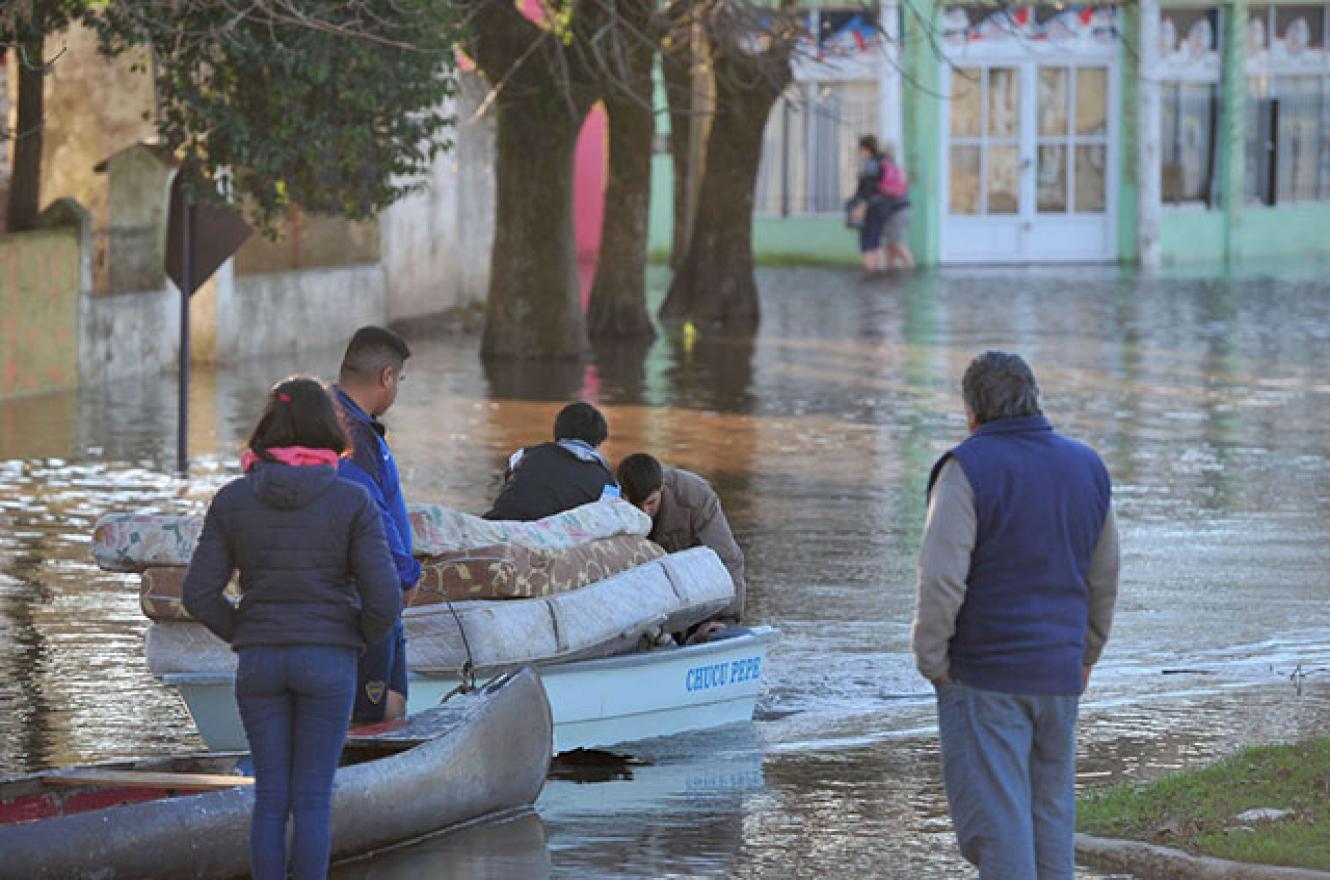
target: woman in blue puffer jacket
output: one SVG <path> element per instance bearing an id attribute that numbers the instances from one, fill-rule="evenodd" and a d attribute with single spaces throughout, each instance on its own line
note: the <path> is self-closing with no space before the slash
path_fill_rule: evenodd
<path id="1" fill-rule="evenodd" d="M 357 659 L 364 646 L 385 637 L 400 613 L 401 592 L 377 508 L 365 488 L 337 476 L 336 463 L 349 444 L 327 390 L 315 379 L 294 376 L 274 386 L 242 460 L 244 476 L 224 486 L 213 498 L 182 589 L 187 610 L 240 654 L 234 689 L 255 765 L 255 805 L 251 828 L 251 871 L 258 880 L 287 877 L 287 823 L 295 818 L 290 867 L 294 878 L 325 878 L 330 858 L 331 792 L 354 701 Z M 239 569 L 240 601 L 234 605 L 223 592 L 235 569 Z"/>

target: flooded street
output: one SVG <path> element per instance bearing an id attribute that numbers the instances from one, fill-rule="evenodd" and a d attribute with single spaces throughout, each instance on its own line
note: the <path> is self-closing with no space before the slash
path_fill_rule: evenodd
<path id="1" fill-rule="evenodd" d="M 911 664 L 908 629 L 928 467 L 965 434 L 958 379 L 972 355 L 987 347 L 1024 353 L 1041 381 L 1044 410 L 1057 428 L 1098 448 L 1113 474 L 1124 561 L 1115 631 L 1082 706 L 1080 783 L 1088 787 L 1204 763 L 1243 744 L 1299 738 L 1330 727 L 1330 284 L 1312 267 L 1283 277 L 1138 279 L 1113 269 L 960 272 L 865 281 L 849 270 L 764 269 L 762 334 L 744 342 L 671 332 L 645 350 L 603 349 L 590 365 L 481 365 L 477 339 L 407 335 L 415 350 L 398 404 L 386 417 L 408 498 L 482 512 L 495 493 L 505 455 L 546 437 L 556 409 L 573 396 L 596 401 L 610 421 L 609 459 L 642 449 L 712 480 L 748 559 L 750 622 L 781 628 L 755 724 L 624 746 L 635 762 L 550 779 L 534 816 L 463 831 L 341 868 L 334 876 L 476 878 L 842 877 L 971 877 L 954 847 L 938 770 L 932 698 Z M 190 480 L 174 477 L 174 379 L 155 377 L 102 390 L 0 402 L 0 776 L 77 762 L 200 746 L 180 701 L 146 672 L 136 576 L 100 573 L 87 553 L 93 521 L 108 510 L 196 511 L 232 475 L 269 383 L 298 368 L 332 377 L 340 349 L 299 364 L 270 359 L 194 376 Z M 653 269 L 656 297 L 668 279 Z"/>

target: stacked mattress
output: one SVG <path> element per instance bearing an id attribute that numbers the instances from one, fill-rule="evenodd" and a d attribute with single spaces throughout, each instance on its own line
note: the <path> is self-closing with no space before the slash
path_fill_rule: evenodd
<path id="1" fill-rule="evenodd" d="M 493 522 L 436 505 L 414 507 L 411 512 L 416 551 L 423 557 L 424 573 L 411 607 L 404 612 L 410 669 L 427 674 L 454 673 L 469 659 L 478 670 L 499 669 L 526 663 L 552 663 L 631 651 L 649 630 L 681 631 L 720 612 L 733 599 L 734 585 L 719 558 L 705 547 L 668 555 L 644 537 L 652 525 L 649 517 L 625 502 L 611 498 L 532 522 Z M 201 527 L 202 517 L 113 514 L 99 519 L 94 532 L 93 555 L 102 569 L 141 573 L 140 607 L 153 622 L 147 633 L 146 652 L 150 669 L 156 676 L 176 672 L 230 672 L 236 657 L 226 644 L 190 618 L 181 601 L 182 580 Z M 239 597 L 234 583 L 228 591 Z"/>

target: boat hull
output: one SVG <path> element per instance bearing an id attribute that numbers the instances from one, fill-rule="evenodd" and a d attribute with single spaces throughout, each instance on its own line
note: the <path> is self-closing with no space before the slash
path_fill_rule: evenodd
<path id="1" fill-rule="evenodd" d="M 757 626 L 744 635 L 702 645 L 551 665 L 539 668 L 554 719 L 553 741 L 555 753 L 596 747 L 749 721 L 765 681 L 767 650 L 780 638 L 777 629 Z M 234 750 L 247 748 L 229 675 L 214 673 L 180 673 L 163 676 L 163 681 L 179 690 L 205 742 L 213 749 Z M 408 709 L 412 713 L 433 704 L 459 684 L 455 677 L 443 675 L 416 675 L 411 680 Z"/>
<path id="2" fill-rule="evenodd" d="M 332 842 L 334 859 L 372 851 L 443 829 L 532 805 L 543 785 L 551 757 L 552 719 L 539 677 L 527 669 L 509 676 L 470 707 L 463 707 L 464 718 L 438 737 L 388 756 L 340 768 L 334 782 Z M 247 875 L 253 789 L 248 786 L 85 812 L 0 827 L 0 877 L 33 880 L 81 878 L 179 877 L 223 878 Z"/>

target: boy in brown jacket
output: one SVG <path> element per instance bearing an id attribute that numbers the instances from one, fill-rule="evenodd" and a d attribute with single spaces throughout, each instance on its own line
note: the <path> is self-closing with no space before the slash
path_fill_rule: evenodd
<path id="1" fill-rule="evenodd" d="M 676 468 L 663 468 L 658 460 L 646 453 L 635 453 L 624 458 L 618 465 L 617 476 L 624 498 L 652 517 L 654 526 L 648 537 L 670 553 L 704 545 L 715 551 L 731 575 L 735 589 L 735 600 L 716 618 L 719 623 L 738 624 L 743 617 L 746 589 L 744 574 L 744 557 L 734 538 L 716 493 L 705 479 L 689 471 Z"/>

